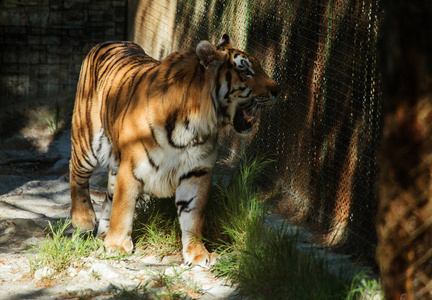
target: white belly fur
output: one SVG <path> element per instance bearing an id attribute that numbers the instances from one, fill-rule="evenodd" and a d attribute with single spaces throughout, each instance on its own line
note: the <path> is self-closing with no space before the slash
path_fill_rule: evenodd
<path id="1" fill-rule="evenodd" d="M 165 149 L 159 148 L 154 150 L 149 153 L 153 160 L 158 165 L 157 169 L 152 166 L 146 157 L 140 162 L 134 170 L 134 176 L 144 181 L 144 191 L 152 194 L 158 197 L 169 197 L 173 196 L 178 185 L 180 177 L 188 173 L 198 167 L 212 169 L 216 156 L 216 151 L 202 159 L 200 147 L 191 147 L 183 150 L 179 149 Z"/>
<path id="2" fill-rule="evenodd" d="M 200 145 L 181 149 L 172 148 L 168 143 L 166 139 L 161 136 L 162 132 L 160 130 L 157 135 L 160 146 L 149 151 L 150 156 L 157 169 L 151 164 L 144 150 L 142 160 L 138 163 L 133 171 L 135 177 L 143 181 L 144 185 L 144 191 L 158 197 L 169 197 L 173 196 L 179 183 L 179 178 L 196 168 L 203 168 L 212 169 L 216 159 L 216 149 L 209 151 L 212 146 L 209 144 Z M 102 130 L 94 137 L 92 145 L 93 151 L 98 160 L 99 164 L 112 170 L 116 173 L 119 169 L 112 153 L 112 145 Z"/>

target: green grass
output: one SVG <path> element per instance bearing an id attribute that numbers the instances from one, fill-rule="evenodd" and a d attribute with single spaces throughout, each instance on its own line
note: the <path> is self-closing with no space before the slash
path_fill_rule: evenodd
<path id="1" fill-rule="evenodd" d="M 154 287 L 158 287 L 163 288 L 163 292 L 159 293 L 159 295 L 168 299 L 190 299 L 190 295 L 201 296 L 203 293 L 201 286 L 200 286 L 189 278 L 183 278 L 182 274 L 191 268 L 183 269 L 179 270 L 173 267 L 171 268 L 172 274 L 167 274 L 167 272 L 161 272 L 154 274 L 152 279 Z"/>
<path id="2" fill-rule="evenodd" d="M 381 286 L 379 280 L 374 279 L 371 274 L 367 271 L 362 271 L 357 273 L 356 273 L 351 283 L 349 290 L 347 294 L 346 300 L 352 300 L 361 298 L 364 299 L 372 299 L 374 295 L 379 295 L 379 299 L 384 299 L 384 295 L 381 289 Z"/>
<path id="3" fill-rule="evenodd" d="M 64 233 L 71 225 L 71 221 L 67 220 L 60 220 L 53 226 L 50 222 L 47 229 L 48 231 L 48 236 L 46 240 L 30 249 L 27 251 L 35 253 L 30 258 L 29 262 L 31 273 L 33 273 L 38 269 L 45 266 L 51 267 L 55 273 L 61 273 L 71 266 L 75 267 L 80 265 L 83 257 L 88 257 L 91 253 L 95 253 L 102 245 L 102 242 L 93 238 L 92 234 L 81 234 L 79 230 L 74 231 L 70 238 Z"/>
<path id="4" fill-rule="evenodd" d="M 136 247 L 136 251 L 143 255 L 157 255 L 160 259 L 168 255 L 181 254 L 182 247 L 181 244 L 181 232 L 176 210 L 174 203 L 174 199 L 170 198 L 163 199 L 159 199 L 147 196 L 143 196 L 138 203 L 136 210 L 136 216 L 134 222 L 133 237 Z"/>
<path id="5" fill-rule="evenodd" d="M 63 272 L 69 267 L 81 267 L 84 263 L 84 258 L 91 256 L 100 259 L 119 259 L 129 254 L 120 254 L 116 252 L 108 253 L 104 251 L 103 241 L 94 237 L 91 232 L 82 232 L 78 229 L 73 232 L 70 236 L 66 233 L 67 229 L 71 227 L 71 220 L 59 220 L 55 225 L 50 222 L 46 230 L 48 232 L 47 237 L 44 241 L 25 251 L 32 253 L 29 260 L 30 271 L 32 275 L 36 270 L 46 266 L 52 268 L 55 275 Z"/>
<path id="6" fill-rule="evenodd" d="M 296 248 L 297 236 L 293 234 L 287 234 L 281 230 L 270 229 L 264 222 L 265 218 L 268 214 L 268 208 L 262 202 L 261 197 L 254 184 L 259 172 L 270 162 L 260 159 L 244 160 L 239 173 L 233 177 L 227 186 L 219 185 L 217 195 L 213 200 L 213 205 L 218 207 L 218 215 L 223 217 L 212 222 L 220 222 L 219 227 L 223 234 L 229 238 L 221 242 L 218 248 L 222 253 L 221 260 L 212 268 L 217 276 L 227 277 L 238 285 L 240 297 L 248 296 L 254 299 L 343 299 L 346 292 L 346 284 L 343 278 L 334 275 L 328 272 L 324 258 L 318 258 L 312 253 L 306 254 L 299 252 Z"/>
<path id="7" fill-rule="evenodd" d="M 329 272 L 326 259 L 318 256 L 312 249 L 308 252 L 301 252 L 296 249 L 298 235 L 270 228 L 264 222 L 270 209 L 263 201 L 256 184 L 260 171 L 270 162 L 262 159 L 257 158 L 250 160 L 244 160 L 238 172 L 231 177 L 229 184 L 213 184 L 206 213 L 205 241 L 208 248 L 221 254 L 219 261 L 211 270 L 217 276 L 227 278 L 238 287 L 238 296 L 253 299 L 340 299 L 353 300 L 363 296 L 379 293 L 379 283 L 363 272 L 357 273 L 352 281 L 348 281 L 343 271 L 336 275 Z M 181 232 L 173 199 L 158 199 L 144 196 L 137 206 L 133 234 L 133 238 L 136 246 L 134 255 L 157 255 L 161 257 L 174 254 L 181 254 Z M 122 257 L 115 254 L 106 254 L 103 250 L 103 243 L 89 234 L 81 234 L 77 229 L 70 237 L 64 233 L 70 226 L 70 221 L 60 221 L 54 225 L 50 224 L 48 228 L 48 237 L 44 242 L 30 250 L 34 253 L 29 262 L 32 273 L 45 266 L 51 267 L 56 274 L 64 272 L 69 266 L 78 267 L 83 266 L 83 258 L 90 256 L 100 259 L 118 259 Z M 164 273 L 157 273 L 152 280 L 153 284 L 145 283 L 132 290 L 117 288 L 111 292 L 117 297 L 129 298 L 184 299 L 194 293 L 200 295 L 200 288 L 182 278 L 181 274 L 168 275 Z"/>
<path id="8" fill-rule="evenodd" d="M 47 113 L 47 115 L 42 112 L 41 113 L 42 118 L 44 119 L 50 132 L 54 134 L 55 133 L 59 130 L 59 108 L 57 104 L 54 113 Z"/>
<path id="9" fill-rule="evenodd" d="M 306 253 L 296 250 L 297 235 L 269 228 L 264 222 L 269 210 L 263 201 L 256 184 L 260 172 L 270 161 L 258 158 L 244 159 L 239 171 L 231 177 L 229 184 L 213 184 L 209 201 L 206 211 L 206 226 L 204 234 L 207 248 L 221 253 L 220 261 L 211 269 L 217 276 L 227 278 L 238 286 L 239 297 L 249 297 L 255 299 L 357 299 L 359 295 L 367 294 L 373 282 L 360 273 L 350 283 L 342 270 L 336 275 L 328 272 L 326 259 L 318 256 L 312 249 Z M 173 199 L 159 199 L 151 198 L 141 202 L 138 211 L 135 231 L 138 235 L 138 244 L 148 253 L 157 253 L 161 256 L 181 253 L 181 235 Z"/>
<path id="10" fill-rule="evenodd" d="M 133 289 L 127 289 L 120 287 L 113 286 L 111 293 L 115 298 L 124 299 L 167 299 L 171 300 L 190 299 L 199 298 L 202 294 L 202 288 L 195 283 L 182 277 L 182 273 L 189 269 L 184 269 L 179 271 L 172 267 L 173 275 L 168 275 L 163 272 L 153 273 L 151 280 L 150 280 L 137 286 Z M 195 295 L 197 297 L 191 297 L 191 295 Z"/>

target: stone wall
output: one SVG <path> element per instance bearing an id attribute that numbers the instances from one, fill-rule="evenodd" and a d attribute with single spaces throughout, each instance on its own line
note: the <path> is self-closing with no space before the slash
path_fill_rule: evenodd
<path id="1" fill-rule="evenodd" d="M 1 0 L 0 5 L 0 108 L 0 126 L 2 126 L 2 114 L 15 108 L 19 104 L 26 103 L 30 106 L 36 100 L 41 98 L 48 99 L 59 94 L 75 91 L 81 63 L 87 52 L 96 44 L 102 41 L 124 39 L 126 6 L 127 1 L 119 0 Z"/>

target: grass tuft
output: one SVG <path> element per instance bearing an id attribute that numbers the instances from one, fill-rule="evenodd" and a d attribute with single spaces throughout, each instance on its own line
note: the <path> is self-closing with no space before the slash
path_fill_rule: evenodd
<path id="1" fill-rule="evenodd" d="M 45 121 L 50 132 L 54 134 L 58 132 L 60 128 L 59 123 L 59 113 L 60 111 L 59 106 L 56 102 L 55 111 L 55 112 L 46 114 L 43 112 L 41 112 L 41 116 Z"/>
<path id="2" fill-rule="evenodd" d="M 377 299 L 377 297 L 380 299 L 384 299 L 384 297 L 379 280 L 373 278 L 372 274 L 368 271 L 364 270 L 366 271 L 361 271 L 355 274 L 350 286 L 349 290 L 347 294 L 346 300 L 365 299 Z"/>
<path id="3" fill-rule="evenodd" d="M 136 210 L 136 214 L 133 233 L 137 251 L 144 255 L 156 255 L 161 258 L 169 255 L 180 254 L 182 249 L 181 240 L 181 231 L 173 198 L 159 199 L 147 196 L 143 196 L 138 203 Z"/>
<path id="4" fill-rule="evenodd" d="M 47 228 L 48 232 L 48 236 L 46 240 L 27 251 L 35 253 L 30 258 L 29 262 L 30 268 L 32 274 L 39 268 L 47 266 L 53 269 L 55 273 L 61 273 L 71 266 L 75 267 L 80 265 L 83 257 L 87 257 L 91 254 L 96 252 L 102 245 L 102 241 L 93 237 L 92 234 L 86 233 L 82 234 L 79 230 L 75 230 L 69 238 L 64 232 L 71 226 L 71 220 L 60 220 L 54 225 L 50 224 Z"/>

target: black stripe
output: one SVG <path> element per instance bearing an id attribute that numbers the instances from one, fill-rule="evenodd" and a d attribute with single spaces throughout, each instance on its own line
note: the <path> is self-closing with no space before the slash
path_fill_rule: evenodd
<path id="1" fill-rule="evenodd" d="M 77 169 L 75 164 L 74 173 L 77 175 L 82 178 L 90 178 L 90 177 L 92 173 L 90 170 L 90 172 L 87 170 L 82 166 L 80 161 L 78 159 L 77 163 L 81 168 L 82 169 Z"/>
<path id="2" fill-rule="evenodd" d="M 76 184 L 81 186 L 85 189 L 89 188 L 89 181 L 87 180 L 81 183 L 77 181 L 76 180 Z"/>
<path id="3" fill-rule="evenodd" d="M 139 63 L 140 62 L 133 64 L 131 64 L 131 70 L 134 70 L 134 74 L 132 76 L 131 74 L 132 78 L 133 79 L 129 80 L 128 90 L 127 88 L 127 94 L 125 98 L 128 102 L 127 101 L 127 106 L 123 115 L 122 120 L 122 124 L 124 121 L 124 119 L 126 115 L 127 110 L 128 110 L 132 100 L 131 93 L 132 88 L 134 85 L 135 80 L 136 76 L 138 73 L 138 71 L 136 67 Z"/>
<path id="4" fill-rule="evenodd" d="M 253 91 L 252 88 L 246 96 L 237 96 L 240 98 L 246 98 L 244 99 L 248 98 Z"/>
<path id="5" fill-rule="evenodd" d="M 149 84 L 148 84 L 146 93 L 147 101 L 149 101 L 151 89 L 152 84 L 156 83 L 155 82 L 155 80 L 159 73 L 159 68 L 157 68 L 149 78 Z M 147 73 L 149 73 L 148 71 Z"/>
<path id="6" fill-rule="evenodd" d="M 151 85 L 155 80 L 159 73 L 159 69 L 156 69 L 153 73 L 150 78 L 150 81 L 149 88 Z"/>
<path id="7" fill-rule="evenodd" d="M 105 61 L 106 56 L 107 56 L 111 55 L 110 50 L 112 49 L 110 49 L 106 52 L 100 56 L 99 57 L 99 52 L 105 48 L 112 46 L 113 46 L 113 49 L 117 43 L 105 42 L 106 43 L 99 44 L 96 48 L 93 54 L 93 61 L 91 65 L 94 66 L 96 66 L 96 60 L 100 61 L 98 62 L 103 62 L 104 59 Z M 97 70 L 98 72 L 98 69 Z"/>
<path id="8" fill-rule="evenodd" d="M 179 184 L 184 180 L 193 177 L 201 177 L 207 174 L 208 172 L 208 170 L 206 169 L 195 169 L 181 176 L 179 180 Z"/>
<path id="9" fill-rule="evenodd" d="M 100 152 L 102 148 L 102 144 L 101 141 L 99 141 L 99 145 L 96 151 L 96 153 L 99 157 Z"/>
<path id="10" fill-rule="evenodd" d="M 172 134 L 175 128 L 177 120 L 178 112 L 176 109 L 174 112 L 167 117 L 166 122 L 165 129 L 167 133 L 167 137 L 169 145 L 174 148 L 178 149 L 182 149 L 186 147 L 188 145 L 181 145 L 175 144 L 172 138 Z"/>
<path id="11" fill-rule="evenodd" d="M 160 145 L 156 136 L 153 126 L 150 124 L 149 125 L 151 132 L 152 137 L 156 143 L 158 147 L 159 146 L 160 148 Z"/>
<path id="12" fill-rule="evenodd" d="M 224 97 L 225 99 L 229 99 L 229 95 L 231 94 L 231 86 L 232 76 L 231 72 L 227 72 L 225 76 L 227 83 L 227 91 Z"/>
<path id="13" fill-rule="evenodd" d="M 178 211 L 179 218 L 181 216 L 182 212 L 184 212 L 188 213 L 195 208 L 188 209 L 190 203 L 196 198 L 194 197 L 188 200 L 179 200 L 175 203 L 179 210 Z"/>
<path id="14" fill-rule="evenodd" d="M 120 65 L 120 63 L 123 58 L 124 57 L 120 57 L 120 59 L 113 59 L 111 58 L 115 55 L 112 55 L 107 62 L 108 62 L 108 64 L 104 70 L 103 73 L 98 76 L 98 79 L 101 79 L 109 74 L 115 68 Z M 121 67 L 118 68 L 119 71 L 123 66 L 127 65 L 127 61 L 122 63 Z M 116 52 L 115 54 L 117 54 Z"/>
<path id="15" fill-rule="evenodd" d="M 77 175 L 74 171 L 74 175 L 75 179 L 77 177 L 84 180 L 84 182 L 82 183 L 78 182 L 80 181 L 75 180 L 77 184 L 82 185 L 84 185 L 86 181 L 88 181 L 91 176 L 91 174 L 88 176 L 82 176 L 78 174 Z"/>
<path id="16" fill-rule="evenodd" d="M 170 76 L 172 72 L 174 67 L 176 64 L 176 62 L 171 62 L 168 68 L 167 72 L 165 74 L 164 78 L 165 82 L 167 82 L 168 83 L 171 77 Z M 169 60 L 171 61 L 171 59 Z"/>
<path id="17" fill-rule="evenodd" d="M 182 69 L 181 69 L 177 71 L 173 77 L 174 78 L 177 80 L 183 79 L 185 74 L 184 70 Z"/>
<path id="18" fill-rule="evenodd" d="M 137 88 L 143 80 L 147 77 L 148 73 L 159 65 L 159 63 L 157 63 L 151 67 L 144 72 L 136 83 L 135 85 L 134 83 L 133 89 L 130 95 L 131 99 L 133 97 L 137 89 Z"/>
<path id="19" fill-rule="evenodd" d="M 143 147 L 147 156 L 149 162 L 152 167 L 157 171 L 159 170 L 159 166 L 155 163 L 151 157 L 150 158 L 149 152 L 143 141 L 141 141 Z"/>
<path id="20" fill-rule="evenodd" d="M 245 82 L 246 81 L 246 77 L 241 73 L 241 71 L 235 68 L 234 69 L 237 74 L 237 75 L 241 82 Z"/>
<path id="21" fill-rule="evenodd" d="M 142 185 L 143 187 L 144 185 L 144 181 L 140 178 L 136 177 L 135 172 L 134 174 L 135 165 L 136 164 L 132 163 L 132 168 L 131 173 L 132 171 L 133 177 L 134 177 L 136 181 L 140 182 Z"/>
<path id="22" fill-rule="evenodd" d="M 170 86 L 170 85 L 169 83 L 165 81 L 161 87 L 161 90 L 162 94 L 166 94 Z"/>
<path id="23" fill-rule="evenodd" d="M 89 157 L 86 153 L 83 153 L 83 157 L 84 161 L 92 167 L 94 168 L 97 166 L 95 166 L 90 162 Z"/>
<path id="24" fill-rule="evenodd" d="M 219 99 L 219 91 L 221 87 L 220 80 L 220 72 L 218 72 L 217 75 L 216 79 L 216 83 L 215 94 L 218 99 Z"/>
<path id="25" fill-rule="evenodd" d="M 73 154 L 71 158 L 73 168 L 76 169 L 78 164 L 81 170 L 82 169 L 87 170 L 81 163 L 81 162 L 76 153 L 75 146 L 72 151 L 73 151 Z"/>
<path id="26" fill-rule="evenodd" d="M 106 193 L 106 199 L 108 202 L 112 202 L 113 198 L 112 200 L 112 197 L 108 191 Z"/>
<path id="27" fill-rule="evenodd" d="M 120 100 L 124 100 L 128 101 L 126 109 L 125 114 L 129 106 L 130 100 L 131 99 L 125 98 L 120 98 L 121 95 L 123 91 L 124 86 L 129 83 L 127 90 L 130 90 L 130 82 L 128 74 L 133 69 L 128 60 L 126 63 L 119 66 L 118 67 L 115 74 L 112 75 L 112 82 L 110 86 L 114 86 L 114 80 L 115 82 L 118 76 L 118 75 L 124 67 L 128 68 L 128 69 L 125 73 L 121 75 L 122 77 L 122 81 L 116 92 L 114 99 L 115 103 L 114 104 L 114 110 L 111 115 L 113 120 L 117 114 L 117 112 Z M 108 94 L 107 97 L 110 97 L 110 94 Z"/>

